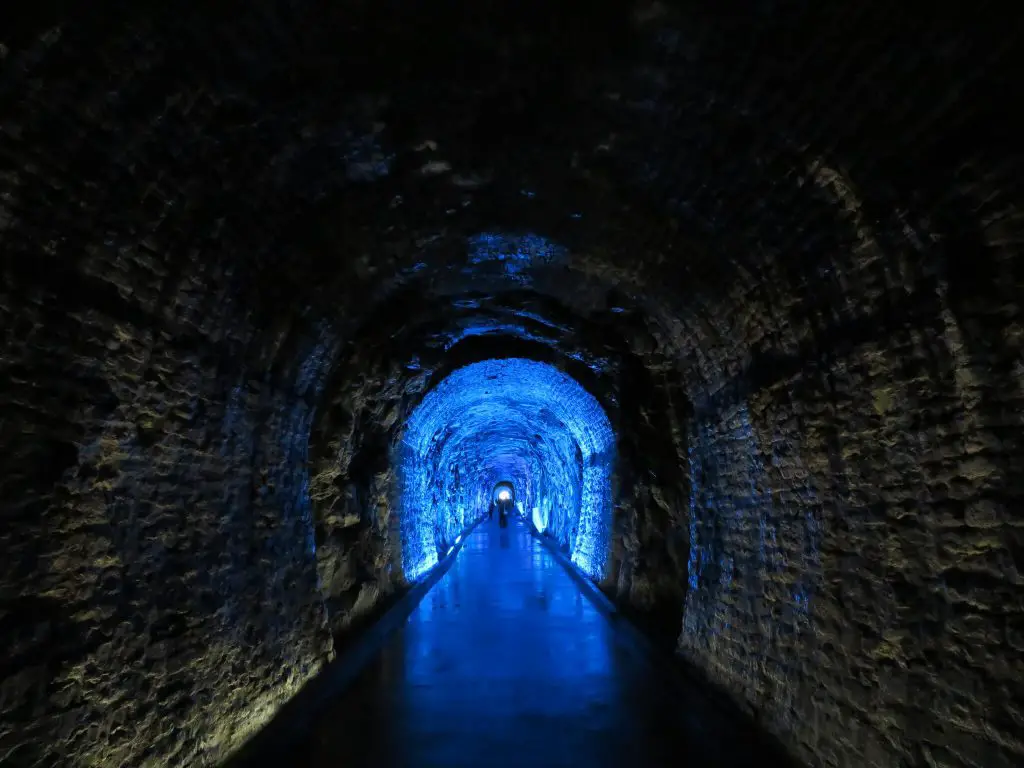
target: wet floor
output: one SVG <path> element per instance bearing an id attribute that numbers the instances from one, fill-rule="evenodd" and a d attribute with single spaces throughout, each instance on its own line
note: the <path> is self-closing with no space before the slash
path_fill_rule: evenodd
<path id="1" fill-rule="evenodd" d="M 348 690 L 312 722 L 312 735 L 289 751 L 288 765 L 322 768 L 344 766 L 395 766 L 451 768 L 459 766 L 764 766 L 765 761 L 743 753 L 755 747 L 696 692 L 682 692 L 588 600 L 563 567 L 521 524 L 502 529 L 494 522 L 485 522 L 469 537 L 451 567 Z"/>

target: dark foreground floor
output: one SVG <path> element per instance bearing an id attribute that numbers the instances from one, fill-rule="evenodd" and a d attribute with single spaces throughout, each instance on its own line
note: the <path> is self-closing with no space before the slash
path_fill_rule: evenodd
<path id="1" fill-rule="evenodd" d="M 453 565 L 348 691 L 313 722 L 312 736 L 290 750 L 285 763 L 296 766 L 397 766 L 451 768 L 458 766 L 765 766 L 749 739 L 732 728 L 700 694 L 681 692 L 590 603 L 557 560 L 519 524 L 501 530 L 495 522 L 485 522 L 469 537 Z"/>

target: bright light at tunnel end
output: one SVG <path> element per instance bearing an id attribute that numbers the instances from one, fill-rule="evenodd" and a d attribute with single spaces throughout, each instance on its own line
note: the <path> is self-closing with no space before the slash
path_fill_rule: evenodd
<path id="1" fill-rule="evenodd" d="M 510 492 L 506 489 L 501 489 L 498 494 L 498 499 L 503 501 L 511 498 Z"/>

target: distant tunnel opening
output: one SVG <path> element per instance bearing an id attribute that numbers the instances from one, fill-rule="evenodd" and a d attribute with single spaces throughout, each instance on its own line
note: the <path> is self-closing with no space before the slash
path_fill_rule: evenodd
<path id="1" fill-rule="evenodd" d="M 595 580 L 603 577 L 609 559 L 615 438 L 609 419 L 596 399 L 574 379 L 548 364 L 520 358 L 486 360 L 456 370 L 427 395 L 409 420 L 397 449 L 399 510 L 403 572 L 413 582 L 430 570 L 467 527 L 485 515 L 491 499 L 504 487 L 512 492 L 516 511 L 568 550 L 574 563 Z"/>
<path id="2" fill-rule="evenodd" d="M 492 500 L 497 501 L 508 500 L 514 503 L 515 499 L 515 491 L 514 487 L 510 482 L 502 481 L 496 485 L 492 494 Z"/>

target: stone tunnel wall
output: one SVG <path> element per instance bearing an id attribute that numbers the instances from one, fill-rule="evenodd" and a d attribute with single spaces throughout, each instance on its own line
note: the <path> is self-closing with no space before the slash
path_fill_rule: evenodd
<path id="1" fill-rule="evenodd" d="M 285 341 L 256 330 L 234 298 L 231 280 L 213 261 L 198 254 L 186 267 L 168 271 L 162 258 L 145 248 L 92 247 L 75 274 L 40 267 L 30 213 L 3 234 L 8 261 L 0 291 L 0 375 L 5 381 L 0 429 L 0 495 L 3 499 L 2 562 L 4 659 L 0 751 L 14 766 L 207 764 L 230 752 L 328 659 L 332 645 L 317 587 L 306 453 L 314 400 L 333 348 L 330 335 L 294 334 L 291 361 L 279 363 L 280 379 L 267 374 L 269 352 Z"/>
<path id="2" fill-rule="evenodd" d="M 1016 766 L 1024 760 L 1024 665 L 1024 534 L 1017 511 L 1021 496 L 1020 412 L 1024 402 L 1019 325 L 1003 321 L 1020 313 L 1012 298 L 1020 283 L 1013 250 L 994 247 L 976 252 L 977 269 L 1001 276 L 1006 302 L 973 292 L 978 283 L 919 275 L 905 291 L 872 290 L 867 284 L 876 273 L 851 256 L 842 278 L 864 296 L 889 297 L 891 309 L 844 325 L 819 352 L 792 360 L 753 361 L 744 374 L 699 402 L 690 433 L 691 498 L 689 591 L 679 648 L 682 654 L 729 691 L 808 763 L 842 766 L 911 765 Z"/>
<path id="3" fill-rule="evenodd" d="M 533 507 L 537 507 L 543 532 L 550 537 L 566 552 L 573 553 L 586 523 L 580 518 L 584 505 L 584 483 L 587 470 L 571 435 L 567 434 L 546 435 L 547 446 L 550 453 L 546 459 L 545 474 L 538 485 L 536 494 L 531 498 L 523 498 L 527 507 L 528 517 L 532 517 Z M 600 510 L 601 501 L 589 500 L 593 506 Z M 595 539 L 601 543 L 607 539 L 596 532 Z"/>
<path id="4" fill-rule="evenodd" d="M 379 358 L 340 361 L 326 385 L 326 396 L 311 435 L 311 496 L 313 500 L 318 572 L 332 632 L 341 633 L 402 587 L 402 561 L 397 474 L 394 460 L 394 443 L 399 426 L 409 417 L 416 397 L 423 392 L 424 376 L 405 376 L 395 361 Z"/>
<path id="5" fill-rule="evenodd" d="M 635 611 L 634 616 L 660 641 L 673 645 L 679 633 L 686 592 L 689 552 L 689 473 L 687 469 L 687 427 L 691 415 L 676 371 L 666 371 L 653 378 L 643 365 L 641 357 L 628 357 L 621 385 L 622 410 L 618 420 L 619 454 L 613 480 L 615 509 L 612 518 L 611 552 L 606 588 L 620 603 Z"/>

